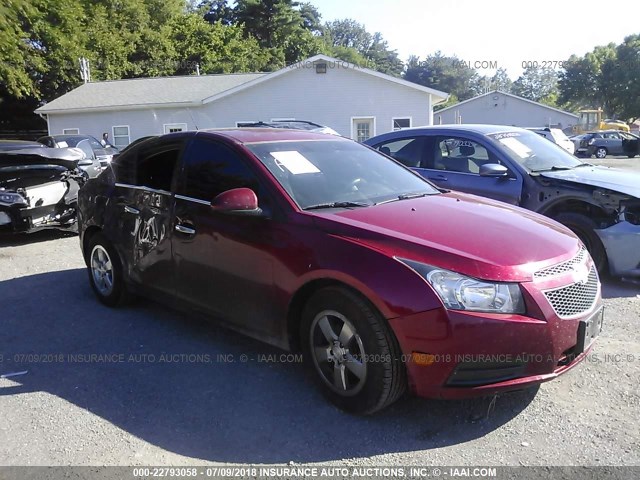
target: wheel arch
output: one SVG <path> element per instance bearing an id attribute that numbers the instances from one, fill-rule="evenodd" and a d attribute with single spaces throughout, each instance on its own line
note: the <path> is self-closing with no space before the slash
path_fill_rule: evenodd
<path id="1" fill-rule="evenodd" d="M 94 236 L 103 231 L 100 227 L 94 225 L 87 228 L 82 235 L 82 244 L 81 246 L 84 260 L 88 267 L 88 260 L 89 254 L 88 250 L 91 240 Z"/>
<path id="2" fill-rule="evenodd" d="M 294 351 L 300 351 L 301 347 L 299 339 L 300 335 L 301 318 L 304 307 L 314 294 L 322 289 L 329 287 L 339 287 L 349 291 L 359 296 L 381 315 L 380 316 L 388 323 L 387 318 L 379 306 L 374 303 L 366 294 L 356 287 L 338 279 L 328 277 L 312 279 L 301 286 L 294 294 L 288 306 L 286 320 L 287 336 L 290 349 Z"/>
<path id="3" fill-rule="evenodd" d="M 587 200 L 584 198 L 575 197 L 571 198 L 560 198 L 546 206 L 538 212 L 546 216 L 553 218 L 561 213 L 577 213 L 587 215 L 593 218 L 605 218 L 609 217 L 605 209 L 601 206 Z"/>

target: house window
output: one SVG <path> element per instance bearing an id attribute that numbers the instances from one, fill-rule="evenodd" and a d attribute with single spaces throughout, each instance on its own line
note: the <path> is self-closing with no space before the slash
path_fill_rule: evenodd
<path id="1" fill-rule="evenodd" d="M 410 128 L 411 126 L 411 121 L 412 121 L 411 117 L 402 117 L 398 118 L 393 118 L 392 121 L 392 127 L 393 131 L 400 130 L 406 128 Z"/>
<path id="2" fill-rule="evenodd" d="M 78 135 L 79 133 L 79 128 L 69 128 L 67 129 L 63 129 L 62 133 L 65 135 Z"/>
<path id="3" fill-rule="evenodd" d="M 359 117 L 357 118 L 352 118 L 352 133 L 351 138 L 359 142 L 362 142 L 370 138 L 375 135 L 375 117 Z"/>
<path id="4" fill-rule="evenodd" d="M 187 130 L 187 124 L 185 123 L 174 123 L 170 124 L 164 124 L 164 132 L 165 134 L 169 133 L 173 133 L 185 131 Z"/>
<path id="5" fill-rule="evenodd" d="M 112 128 L 114 147 L 123 147 L 127 146 L 130 142 L 130 131 L 128 125 L 124 125 L 120 126 L 113 126 Z"/>

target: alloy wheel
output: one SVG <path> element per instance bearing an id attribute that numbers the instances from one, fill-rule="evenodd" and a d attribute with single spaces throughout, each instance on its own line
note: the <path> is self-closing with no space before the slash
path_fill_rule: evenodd
<path id="1" fill-rule="evenodd" d="M 91 271 L 95 286 L 99 293 L 104 296 L 110 295 L 113 290 L 114 274 L 112 262 L 108 252 L 106 250 L 102 245 L 96 245 L 91 252 Z"/>
<path id="2" fill-rule="evenodd" d="M 345 316 L 336 311 L 326 310 L 317 314 L 311 325 L 310 334 L 311 351 L 315 368 L 322 379 L 330 389 L 342 396 L 352 396 L 357 394 L 365 384 L 367 372 L 363 343 L 354 326 Z"/>

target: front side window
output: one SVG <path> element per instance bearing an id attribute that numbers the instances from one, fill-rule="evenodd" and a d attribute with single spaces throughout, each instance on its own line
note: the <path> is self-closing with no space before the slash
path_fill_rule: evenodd
<path id="1" fill-rule="evenodd" d="M 183 178 L 179 185 L 177 193 L 192 198 L 207 201 L 211 201 L 219 194 L 235 188 L 250 188 L 258 195 L 259 187 L 257 178 L 237 153 L 227 146 L 215 141 L 195 138 L 189 146 L 185 155 L 184 163 Z"/>
<path id="2" fill-rule="evenodd" d="M 421 177 L 375 151 L 357 143 L 345 140 L 278 142 L 247 144 L 247 146 L 264 164 L 301 209 L 345 202 L 357 203 L 360 207 L 395 199 L 404 195 L 438 194 L 438 190 Z"/>
<path id="3" fill-rule="evenodd" d="M 95 158 L 94 152 L 90 145 L 89 140 L 81 140 L 81 141 L 77 143 L 75 148 L 78 148 L 82 150 L 84 154 L 86 159 L 91 159 Z"/>
<path id="4" fill-rule="evenodd" d="M 472 140 L 459 137 L 437 137 L 435 142 L 433 155 L 427 159 L 428 168 L 432 168 L 438 170 L 471 174 L 479 174 L 481 165 L 492 163 L 500 163 L 484 146 L 477 142 Z"/>

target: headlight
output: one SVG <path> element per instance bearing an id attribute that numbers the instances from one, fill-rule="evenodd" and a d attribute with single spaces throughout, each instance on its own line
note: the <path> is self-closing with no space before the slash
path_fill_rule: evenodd
<path id="1" fill-rule="evenodd" d="M 588 145 L 592 145 L 595 141 L 595 138 L 591 138 L 588 142 Z"/>
<path id="2" fill-rule="evenodd" d="M 8 206 L 16 204 L 28 205 L 26 201 L 20 194 L 12 192 L 8 192 L 0 190 L 0 204 Z"/>
<path id="3" fill-rule="evenodd" d="M 510 314 L 519 313 L 525 313 L 524 301 L 518 284 L 508 283 L 490 283 L 450 271 L 413 261 L 399 258 L 397 259 L 408 266 L 421 276 L 432 286 L 448 309 Z"/>

